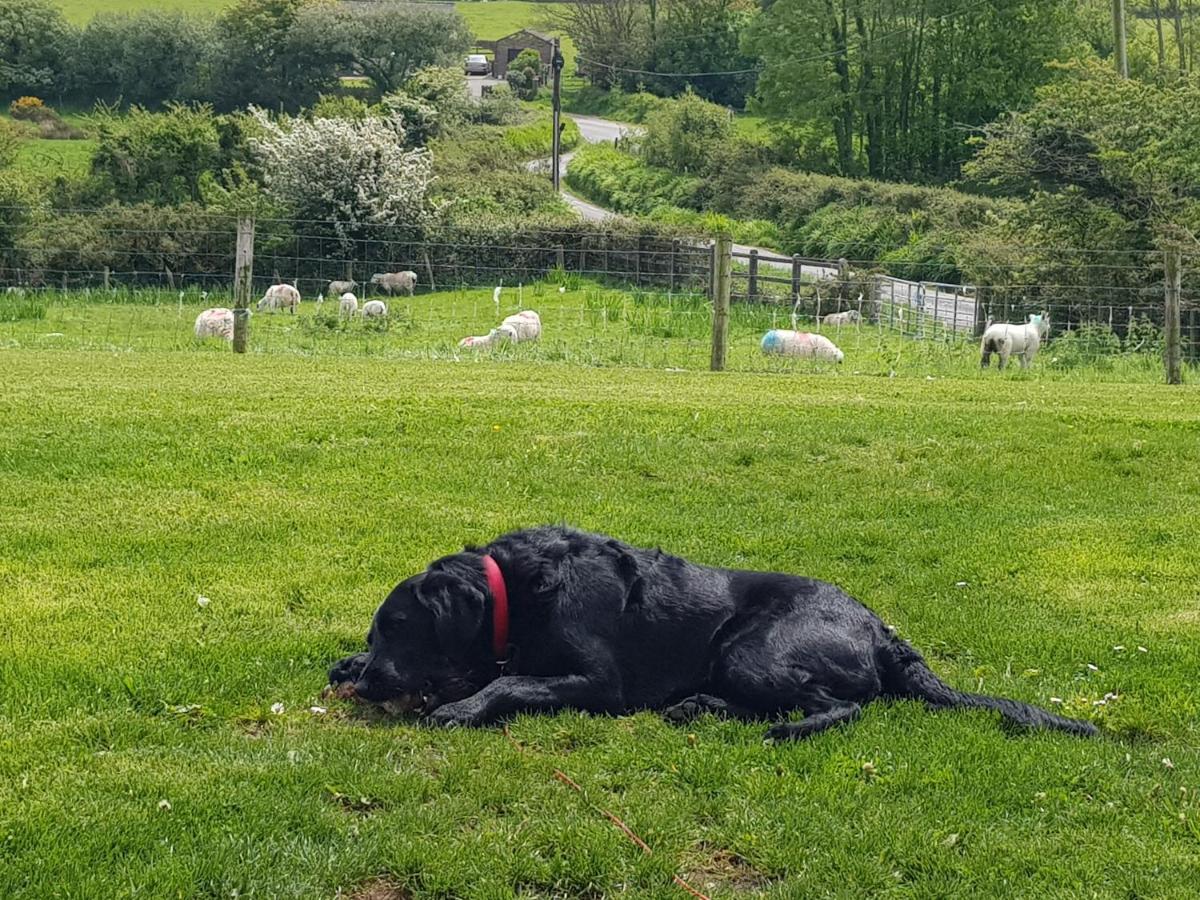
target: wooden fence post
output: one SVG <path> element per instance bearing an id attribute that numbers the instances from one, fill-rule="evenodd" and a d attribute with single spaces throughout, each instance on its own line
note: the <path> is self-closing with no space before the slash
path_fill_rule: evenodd
<path id="1" fill-rule="evenodd" d="M 1164 251 L 1165 293 L 1164 357 L 1167 384 L 1181 384 L 1181 328 L 1180 299 L 1182 275 L 1182 256 L 1181 247 L 1178 242 L 1170 242 Z"/>
<path id="2" fill-rule="evenodd" d="M 675 238 L 672 242 L 669 260 L 668 285 L 669 292 L 673 293 L 676 289 L 677 285 L 676 276 L 676 263 L 677 257 L 680 251 L 680 241 Z"/>
<path id="3" fill-rule="evenodd" d="M 103 287 L 106 292 L 110 290 L 111 280 L 110 282 L 111 268 L 107 265 L 103 267 Z"/>
<path id="4" fill-rule="evenodd" d="M 436 290 L 434 275 L 434 271 L 429 253 L 427 247 L 423 247 L 422 250 L 423 259 L 429 282 L 431 291 Z"/>
<path id="5" fill-rule="evenodd" d="M 556 268 L 560 271 L 565 271 L 565 251 L 563 245 L 560 244 L 556 246 Z"/>
<path id="6" fill-rule="evenodd" d="M 237 353 L 245 353 L 247 349 L 250 311 L 249 304 L 252 292 L 255 223 L 253 216 L 243 216 L 238 219 L 234 282 L 234 318 L 233 351 Z"/>
<path id="7" fill-rule="evenodd" d="M 757 249 L 750 249 L 749 254 L 748 287 L 748 294 L 751 301 L 757 300 L 758 292 L 759 254 Z"/>
<path id="8" fill-rule="evenodd" d="M 713 327 L 711 365 L 712 371 L 721 371 L 725 368 L 727 352 L 732 276 L 732 236 L 726 232 L 717 237 L 715 245 L 716 277 L 713 301 Z"/>
<path id="9" fill-rule="evenodd" d="M 802 261 L 800 255 L 794 255 L 792 261 L 791 286 L 791 301 L 793 308 L 798 304 L 800 297 L 800 291 L 802 280 Z"/>

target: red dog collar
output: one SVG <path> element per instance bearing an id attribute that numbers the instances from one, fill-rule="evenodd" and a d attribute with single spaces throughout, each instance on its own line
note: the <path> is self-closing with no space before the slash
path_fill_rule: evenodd
<path id="1" fill-rule="evenodd" d="M 484 555 L 482 559 L 488 585 L 493 601 L 493 651 L 497 661 L 503 661 L 507 659 L 509 625 L 509 616 L 507 590 L 503 575 L 496 561 L 489 555 Z"/>

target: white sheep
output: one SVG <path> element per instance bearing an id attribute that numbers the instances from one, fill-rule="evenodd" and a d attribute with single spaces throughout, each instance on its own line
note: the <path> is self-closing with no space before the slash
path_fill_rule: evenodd
<path id="1" fill-rule="evenodd" d="M 519 312 L 504 319 L 500 326 L 483 336 L 469 336 L 459 341 L 459 346 L 472 348 L 487 347 L 506 342 L 517 343 L 538 340 L 541 335 L 541 324 L 539 315 L 533 311 L 528 310 Z"/>
<path id="2" fill-rule="evenodd" d="M 346 292 L 341 295 L 339 306 L 339 313 L 341 316 L 352 317 L 358 313 L 358 298 L 351 292 Z"/>
<path id="3" fill-rule="evenodd" d="M 260 312 L 265 310 L 274 311 L 278 309 L 287 309 L 294 315 L 301 302 L 300 292 L 290 284 L 275 284 L 268 288 L 264 296 L 259 302 L 257 307 Z"/>
<path id="4" fill-rule="evenodd" d="M 392 273 L 377 273 L 371 276 L 370 284 L 378 286 L 389 295 L 393 295 L 402 291 L 412 297 L 417 281 L 416 272 L 408 271 Z"/>
<path id="5" fill-rule="evenodd" d="M 841 363 L 845 354 L 831 341 L 822 335 L 788 330 L 769 330 L 760 342 L 763 354 L 816 359 Z"/>
<path id="6" fill-rule="evenodd" d="M 388 314 L 387 304 L 380 300 L 371 300 L 364 303 L 362 310 L 362 314 L 364 318 L 386 318 Z"/>
<path id="7" fill-rule="evenodd" d="M 1015 353 L 1019 356 L 1022 369 L 1027 369 L 1036 355 L 1042 342 L 1048 339 L 1050 327 L 1049 313 L 1030 314 L 1026 323 L 1019 325 L 1003 323 L 992 324 L 990 320 L 981 340 L 981 366 L 987 369 L 990 365 L 990 358 L 993 353 L 998 353 L 998 368 L 1002 370 L 1006 367 L 1010 355 Z"/>
<path id="8" fill-rule="evenodd" d="M 232 341 L 234 328 L 234 311 L 227 308 L 211 308 L 203 311 L 196 317 L 194 329 L 196 338 L 201 339 L 214 337 Z"/>
<path id="9" fill-rule="evenodd" d="M 857 324 L 861 321 L 861 315 L 858 310 L 852 309 L 830 314 L 823 317 L 822 322 L 826 325 L 839 326 Z"/>
<path id="10" fill-rule="evenodd" d="M 353 291 L 359 284 L 351 278 L 350 280 L 336 280 L 330 281 L 327 290 L 329 296 L 339 296 L 345 293 Z"/>

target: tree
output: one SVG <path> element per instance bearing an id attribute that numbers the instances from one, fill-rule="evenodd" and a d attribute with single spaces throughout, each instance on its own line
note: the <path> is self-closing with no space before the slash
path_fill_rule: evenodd
<path id="1" fill-rule="evenodd" d="M 229 164 L 229 154 L 222 144 L 222 128 L 210 108 L 173 105 L 159 114 L 135 106 L 124 115 L 118 115 L 112 108 L 100 108 L 90 119 L 98 144 L 92 159 L 92 173 L 103 181 L 117 200 L 123 203 L 146 202 L 161 205 L 172 205 L 201 199 L 201 179 L 206 172 L 220 170 Z"/>
<path id="2" fill-rule="evenodd" d="M 527 49 L 521 51 L 516 58 L 508 66 L 506 72 L 506 80 L 509 86 L 519 99 L 532 100 L 536 98 L 539 90 L 541 67 L 541 58 L 536 50 Z"/>
<path id="3" fill-rule="evenodd" d="M 686 173 L 702 172 L 711 161 L 715 150 L 729 143 L 733 136 L 733 127 L 729 111 L 723 107 L 708 102 L 689 92 L 676 100 L 659 105 L 646 119 L 644 136 L 642 140 L 642 153 L 647 163 Z"/>
<path id="4" fill-rule="evenodd" d="M 646 76 L 647 87 L 658 94 L 673 95 L 687 89 L 708 100 L 740 108 L 756 83 L 756 60 L 741 50 L 742 34 L 754 18 L 756 7 L 745 0 L 670 0 L 657 11 L 656 35 L 651 68 L 658 72 L 687 74 L 688 77 L 671 76 L 659 78 Z M 691 75 L 704 72 L 721 73 L 710 75 Z"/>
<path id="5" fill-rule="evenodd" d="M 216 21 L 213 55 L 210 61 L 212 102 L 220 109 L 226 110 L 256 105 L 275 110 L 297 111 L 314 103 L 321 93 L 329 93 L 338 86 L 339 60 L 332 35 L 326 40 L 302 30 L 292 31 L 302 13 L 317 9 L 337 9 L 331 0 L 239 0 L 225 9 Z"/>
<path id="6" fill-rule="evenodd" d="M 7 98 L 26 93 L 40 94 L 60 92 L 65 85 L 63 63 L 70 55 L 73 36 L 57 6 L 46 0 L 0 0 L 0 97 Z"/>
<path id="7" fill-rule="evenodd" d="M 213 29 L 210 21 L 172 12 L 148 10 L 134 15 L 106 13 L 98 14 L 82 31 L 72 61 L 72 89 L 78 95 L 88 98 L 154 107 L 168 101 L 186 101 L 200 98 L 206 90 L 202 80 L 202 64 L 212 53 Z"/>
<path id="8" fill-rule="evenodd" d="M 597 86 L 608 88 L 616 86 L 626 90 L 636 89 L 642 77 L 637 70 L 648 70 L 653 62 L 651 33 L 656 5 L 645 0 L 575 0 L 559 5 L 553 16 L 555 23 L 573 39 L 578 51 L 580 67 Z"/>
<path id="9" fill-rule="evenodd" d="M 1036 87 L 1050 78 L 1045 65 L 1067 46 L 1070 17 L 1068 0 L 997 0 L 987 4 L 943 5 L 944 0 L 777 0 L 750 27 L 745 47 L 760 56 L 763 68 L 758 81 L 759 109 L 796 122 L 822 121 L 836 144 L 838 167 L 842 174 L 866 173 L 883 178 L 941 178 L 953 176 L 969 153 L 966 140 L 971 130 L 991 120 L 1004 110 L 1028 104 Z"/>
<path id="10" fill-rule="evenodd" d="M 251 145 L 261 163 L 267 194 L 293 217 L 318 223 L 328 222 L 347 257 L 352 254 L 354 242 L 363 238 L 370 226 L 390 226 L 419 231 L 431 214 L 428 197 L 432 174 L 430 154 L 425 150 L 404 147 L 404 126 L 398 117 L 386 115 L 355 122 L 342 119 L 274 121 L 262 109 L 253 111 L 260 135 Z"/>
<path id="11" fill-rule="evenodd" d="M 416 72 L 424 67 L 458 65 L 473 43 L 472 35 L 464 20 L 456 11 L 420 4 L 385 1 L 347 6 L 311 3 L 298 12 L 289 40 L 301 58 L 333 60 L 343 68 L 356 70 L 369 79 L 380 94 L 392 93 Z"/>

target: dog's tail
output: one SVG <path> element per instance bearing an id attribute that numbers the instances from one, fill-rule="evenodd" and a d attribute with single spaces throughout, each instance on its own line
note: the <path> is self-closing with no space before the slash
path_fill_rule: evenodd
<path id="1" fill-rule="evenodd" d="M 929 668 L 920 654 L 906 642 L 896 639 L 889 649 L 890 692 L 895 696 L 922 700 L 932 708 L 977 708 L 994 710 L 1006 719 L 1023 727 L 1060 730 L 1080 736 L 1095 736 L 1099 731 L 1089 722 L 1058 716 L 1046 710 L 1018 701 L 957 691 L 945 683 Z"/>

